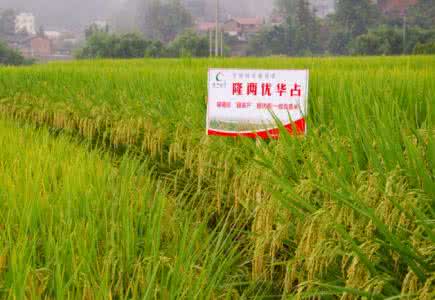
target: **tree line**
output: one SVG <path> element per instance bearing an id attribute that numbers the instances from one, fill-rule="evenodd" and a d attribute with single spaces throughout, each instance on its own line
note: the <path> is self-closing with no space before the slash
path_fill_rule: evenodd
<path id="1" fill-rule="evenodd" d="M 435 54 L 435 6 L 432 0 L 419 0 L 415 6 L 410 6 L 405 15 L 386 15 L 381 12 L 378 5 L 369 0 L 338 0 L 336 4 L 336 12 L 323 19 L 317 18 L 307 0 L 277 0 L 277 9 L 284 12 L 287 21 L 280 25 L 266 27 L 250 41 L 249 54 L 254 55 L 351 55 L 383 55 L 414 54 Z"/>
<path id="2" fill-rule="evenodd" d="M 281 25 L 266 26 L 258 33 L 249 37 L 248 55 L 258 56 L 277 55 L 388 55 L 411 54 L 434 54 L 435 42 L 435 7 L 432 0 L 419 0 L 418 4 L 409 8 L 405 17 L 398 15 L 386 15 L 381 12 L 378 5 L 369 0 L 337 0 L 335 13 L 323 19 L 318 18 L 307 0 L 275 0 L 276 12 L 286 19 Z M 118 35 L 95 31 L 94 35 L 88 35 L 86 46 L 80 52 L 78 56 L 82 58 L 103 57 L 168 57 L 191 56 L 207 56 L 209 52 L 208 37 L 199 35 L 188 29 L 193 27 L 193 18 L 178 0 L 166 2 L 156 1 L 147 1 L 142 11 L 143 22 L 140 27 L 141 34 L 130 34 Z M 227 37 L 228 42 L 232 39 Z"/>
<path id="3" fill-rule="evenodd" d="M 256 34 L 249 36 L 248 55 L 258 56 L 277 55 L 301 56 L 308 55 L 388 55 L 411 54 L 435 54 L 435 7 L 432 0 L 419 0 L 417 5 L 410 7 L 404 16 L 383 14 L 375 3 L 369 0 L 337 0 L 335 13 L 323 19 L 318 18 L 307 0 L 275 0 L 275 13 L 279 13 L 286 20 L 278 25 L 266 25 Z M 151 57 L 179 57 L 183 56 L 204 57 L 209 55 L 209 41 L 207 36 L 200 35 L 193 31 L 194 21 L 192 16 L 179 0 L 164 1 L 152 0 L 144 2 L 139 14 L 142 21 L 136 33 L 117 34 L 109 32 L 108 28 L 100 28 L 95 25 L 90 26 L 86 31 L 85 45 L 75 53 L 77 58 L 128 58 Z M 20 64 L 26 62 L 18 52 L 7 48 L 3 43 L 0 48 L 0 63 Z M 0 37 L 14 33 L 14 15 L 9 11 L 4 11 L 0 16 Z M 231 37 L 226 37 L 227 42 L 231 42 Z"/>
<path id="4" fill-rule="evenodd" d="M 203 57 L 208 56 L 209 46 L 207 38 L 199 36 L 190 29 L 178 35 L 173 41 L 167 43 L 157 40 L 146 39 L 137 33 L 130 33 L 118 35 L 100 31 L 94 33 L 87 37 L 86 44 L 83 48 L 77 51 L 76 57 L 81 59 L 100 58 L 132 58 L 151 57 L 155 58 L 168 57 Z"/>
<path id="5" fill-rule="evenodd" d="M 192 16 L 179 0 L 167 1 L 151 0 L 153 1 L 144 1 L 139 13 L 141 21 L 139 25 L 139 33 L 133 33 L 117 34 L 109 32 L 108 28 L 99 28 L 94 25 L 90 26 L 86 31 L 86 45 L 75 54 L 79 58 L 128 58 L 151 57 L 172 57 L 189 56 L 200 57 L 208 55 L 209 44 L 207 37 L 197 35 L 192 29 L 194 25 L 194 21 Z"/>

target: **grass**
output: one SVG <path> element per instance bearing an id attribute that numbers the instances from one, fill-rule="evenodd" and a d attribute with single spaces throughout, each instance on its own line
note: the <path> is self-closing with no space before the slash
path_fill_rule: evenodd
<path id="1" fill-rule="evenodd" d="M 65 141 L 65 135 L 79 136 L 112 156 L 104 159 L 111 168 L 123 170 L 120 163 L 147 165 L 135 170 L 138 175 L 151 177 L 149 188 L 162 196 L 150 202 L 163 204 L 146 208 L 149 217 L 159 216 L 159 206 L 170 204 L 181 217 L 173 226 L 177 230 L 197 224 L 214 237 L 197 252 L 202 256 L 215 249 L 220 236 L 228 236 L 212 262 L 202 259 L 210 275 L 215 265 L 224 265 L 216 280 L 182 272 L 176 277 L 185 282 L 198 282 L 198 278 L 204 278 L 198 290 L 205 294 L 186 294 L 173 292 L 190 290 L 192 285 L 180 284 L 178 289 L 166 288 L 170 297 L 227 297 L 229 282 L 234 281 L 239 297 L 269 296 L 279 298 L 301 298 L 344 299 L 365 298 L 384 299 L 389 297 L 431 299 L 435 289 L 434 203 L 435 195 L 435 147 L 434 134 L 435 57 L 413 57 L 288 59 L 284 58 L 210 60 L 148 60 L 59 63 L 20 68 L 4 68 L 0 70 L 0 113 L 4 118 L 51 127 L 59 135 L 56 141 Z M 205 136 L 206 71 L 208 67 L 305 68 L 310 69 L 309 135 L 304 139 L 285 136 L 279 141 L 254 142 L 246 139 L 225 139 Z M 113 293 L 120 297 L 164 297 L 155 292 L 164 280 L 139 280 L 127 276 L 120 288 L 115 285 L 119 280 L 109 277 L 101 295 Z M 63 291 L 73 297 L 81 296 L 66 277 L 57 279 L 63 288 L 54 285 L 40 297 Z M 55 195 L 59 210 L 68 209 L 68 197 L 81 190 L 79 183 L 74 183 L 62 196 Z M 122 268 L 148 267 L 147 276 L 162 263 L 152 258 L 150 263 L 127 261 Z M 100 203 L 123 206 L 106 194 L 115 184 L 110 182 L 106 185 L 100 184 Z M 7 291 L 18 291 L 19 282 L 8 275 Z M 119 176 L 122 185 L 137 187 L 131 175 Z M 98 231 L 95 226 L 80 235 L 91 242 Z M 86 194 L 77 193 L 76 203 L 87 206 Z M 118 261 L 99 253 L 94 257 L 114 264 Z M 176 249 L 179 238 L 160 243 Z M 78 258 L 89 257 L 86 245 L 82 245 Z M 100 221 L 100 215 L 91 210 L 90 222 Z M 58 237 L 67 239 L 73 229 L 66 228 Z M 21 191 L 22 182 L 11 186 L 10 193 Z M 4 226 L 15 227 L 18 219 L 9 219 Z M 166 236 L 158 230 L 150 229 L 150 236 Z M 146 245 L 139 250 L 147 253 L 155 245 Z M 113 252 L 121 251 L 124 246 L 114 243 Z M 136 294 L 127 288 L 129 281 L 136 287 Z M 108 214 L 107 220 L 122 220 L 115 215 Z M 37 161 L 46 161 L 51 155 L 41 155 Z M 35 147 L 44 143 L 32 136 Z M 67 220 L 81 219 L 76 215 L 66 215 Z M 70 149 L 72 143 L 68 139 L 63 148 Z M 128 236 L 133 240 L 139 235 L 136 231 Z M 136 203 L 147 203 L 147 199 L 138 198 Z M 14 129 L 16 137 L 24 129 Z M 114 274 L 105 269 L 100 275 Z M 20 199 L 16 205 L 31 202 Z M 29 255 L 22 253 L 20 259 L 28 259 Z M 46 168 L 62 158 L 56 157 Z M 95 180 L 90 176 L 82 184 Z M 121 228 L 135 228 L 122 223 Z M 63 247 L 51 246 L 53 252 Z M 56 181 L 48 176 L 47 184 Z M 10 273 L 9 262 L 4 269 Z M 95 153 L 84 149 L 83 154 Z M 64 256 L 59 262 L 69 261 Z"/>

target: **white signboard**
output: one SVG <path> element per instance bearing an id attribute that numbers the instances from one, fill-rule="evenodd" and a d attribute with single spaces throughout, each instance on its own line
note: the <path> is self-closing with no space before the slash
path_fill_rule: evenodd
<path id="1" fill-rule="evenodd" d="M 306 134 L 306 122 L 309 74 L 307 70 L 260 70 L 238 69 L 209 69 L 208 76 L 208 97 L 207 120 L 207 135 L 260 137 L 265 138 L 277 138 L 279 134 L 277 119 L 292 134 Z"/>

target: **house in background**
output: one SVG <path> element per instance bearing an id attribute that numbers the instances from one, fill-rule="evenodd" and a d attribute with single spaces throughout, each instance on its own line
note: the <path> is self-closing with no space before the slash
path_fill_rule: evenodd
<path id="1" fill-rule="evenodd" d="M 276 13 L 272 13 L 269 18 L 268 17 L 267 24 L 270 26 L 280 26 L 286 23 L 287 19 L 285 15 L 283 14 Z"/>
<path id="2" fill-rule="evenodd" d="M 72 59 L 73 50 L 77 48 L 79 44 L 79 40 L 76 34 L 72 32 L 68 31 L 60 31 L 53 30 L 49 31 L 45 31 L 44 36 L 48 38 L 51 42 L 52 48 L 54 53 L 52 56 L 53 59 Z"/>
<path id="3" fill-rule="evenodd" d="M 265 24 L 265 20 L 260 17 L 244 18 L 236 17 L 231 18 L 222 25 L 222 30 L 224 31 L 226 38 L 226 43 L 230 49 L 231 56 L 243 56 L 247 55 L 248 49 L 248 42 L 250 38 L 251 38 L 261 30 Z"/>
<path id="4" fill-rule="evenodd" d="M 45 30 L 44 32 L 44 36 L 51 40 L 57 40 L 61 38 L 62 36 L 62 32 L 54 30 Z"/>
<path id="5" fill-rule="evenodd" d="M 60 31 L 55 28 L 51 30 L 44 30 L 40 26 L 40 30 L 36 30 L 36 21 L 35 16 L 31 13 L 22 12 L 10 18 L 10 33 L 2 36 L 2 40 L 4 40 L 8 46 L 20 52 L 24 57 L 41 61 L 60 60 L 69 60 L 73 58 L 72 55 L 73 50 L 78 47 L 79 41 L 77 35 L 73 33 L 65 31 Z M 107 23 L 103 22 L 99 22 L 96 26 L 107 27 Z"/>
<path id="6" fill-rule="evenodd" d="M 30 35 L 35 35 L 36 33 L 35 17 L 33 14 L 29 13 L 21 13 L 17 15 L 16 14 L 15 23 L 15 33 L 19 33 L 24 32 Z"/>
<path id="7" fill-rule="evenodd" d="M 216 29 L 216 23 L 214 22 L 197 22 L 195 25 L 195 30 L 200 34 L 206 34 L 210 32 L 214 32 Z M 222 26 L 221 24 L 220 26 Z"/>
<path id="8" fill-rule="evenodd" d="M 384 14 L 396 16 L 404 15 L 409 7 L 417 4 L 419 0 L 378 0 L 377 2 L 381 10 Z"/>
<path id="9" fill-rule="evenodd" d="M 236 37 L 239 41 L 244 42 L 248 41 L 249 37 L 259 32 L 262 27 L 265 23 L 264 19 L 259 17 L 255 17 L 253 18 L 232 18 L 227 21 L 223 24 L 223 28 L 224 32 L 228 34 L 231 37 Z"/>
<path id="10" fill-rule="evenodd" d="M 32 58 L 42 60 L 48 60 L 54 54 L 53 47 L 52 43 L 50 39 L 44 36 L 36 35 L 38 36 L 33 36 L 26 39 L 22 41 L 18 48 L 21 52 L 26 58 Z"/>

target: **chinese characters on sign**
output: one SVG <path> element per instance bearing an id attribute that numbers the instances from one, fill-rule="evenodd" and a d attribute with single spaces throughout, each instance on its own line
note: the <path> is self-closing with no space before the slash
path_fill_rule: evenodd
<path id="1" fill-rule="evenodd" d="M 208 98 L 207 121 L 207 131 L 208 135 L 232 136 L 240 136 L 270 138 L 278 138 L 279 131 L 277 123 L 281 123 L 290 133 L 299 134 L 306 134 L 306 124 L 305 120 L 307 107 L 308 91 L 308 70 L 243 70 L 221 69 L 210 69 L 208 76 Z"/>

